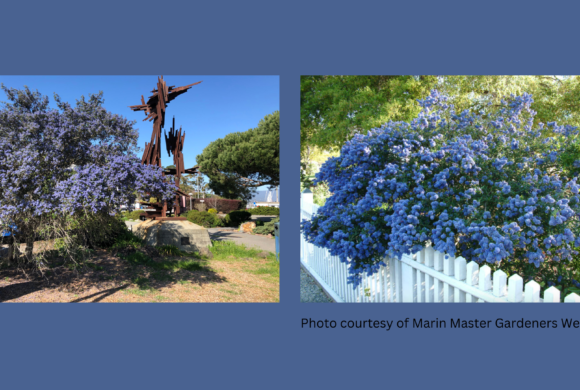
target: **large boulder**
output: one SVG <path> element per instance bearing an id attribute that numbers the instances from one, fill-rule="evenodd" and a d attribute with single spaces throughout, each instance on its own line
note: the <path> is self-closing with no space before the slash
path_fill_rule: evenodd
<path id="1" fill-rule="evenodd" d="M 161 221 L 148 219 L 133 226 L 134 233 L 145 241 L 145 245 L 149 246 L 172 245 L 186 252 L 196 252 L 207 255 L 211 245 L 211 241 L 207 229 L 188 221 Z"/>

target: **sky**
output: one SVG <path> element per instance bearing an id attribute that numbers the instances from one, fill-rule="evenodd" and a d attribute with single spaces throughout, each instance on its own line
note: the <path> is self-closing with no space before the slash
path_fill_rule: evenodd
<path id="1" fill-rule="evenodd" d="M 256 127 L 261 119 L 265 116 L 279 110 L 279 76 L 167 76 L 163 75 L 168 86 L 182 86 L 203 81 L 169 103 L 166 110 L 165 131 L 169 132 L 174 115 L 176 128 L 182 127 L 186 134 L 183 151 L 185 167 L 189 168 L 197 165 L 196 158 L 208 144 L 233 132 L 242 132 Z M 128 106 L 141 104 L 141 95 L 147 100 L 157 83 L 158 74 L 151 76 L 0 76 L 0 82 L 9 87 L 20 89 L 26 86 L 49 97 L 51 107 L 56 108 L 54 93 L 58 94 L 62 100 L 75 105 L 80 96 L 87 96 L 103 91 L 104 106 L 107 110 L 138 122 L 134 126 L 139 132 L 138 145 L 141 149 L 140 158 L 146 142 L 150 142 L 154 122 L 144 121 L 145 115 L 143 111 L 134 112 Z M 173 157 L 168 157 L 165 146 L 164 135 L 161 136 L 162 166 L 173 165 Z M 8 101 L 5 93 L 0 91 L 0 102 Z M 268 187 L 259 187 L 260 191 Z"/>

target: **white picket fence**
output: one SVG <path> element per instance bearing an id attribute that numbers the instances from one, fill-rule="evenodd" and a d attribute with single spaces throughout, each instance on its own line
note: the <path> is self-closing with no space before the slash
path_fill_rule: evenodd
<path id="1" fill-rule="evenodd" d="M 543 300 L 540 296 L 540 285 L 534 281 L 527 282 L 524 289 L 523 279 L 518 275 L 507 276 L 501 269 L 492 274 L 489 266 L 485 265 L 481 267 L 473 261 L 468 263 L 463 257 L 448 256 L 428 246 L 414 255 L 406 255 L 400 260 L 386 257 L 383 261 L 387 266 L 381 266 L 379 271 L 371 276 L 364 276 L 361 285 L 355 289 L 347 283 L 347 264 L 340 261 L 338 257 L 330 255 L 327 250 L 306 242 L 301 234 L 301 264 L 336 302 L 560 302 L 560 291 L 553 286 L 545 290 Z M 311 195 L 303 194 L 301 201 L 301 219 L 310 220 L 317 211 L 319 206 L 313 204 Z M 564 302 L 580 302 L 580 296 L 574 293 L 565 298 Z"/>

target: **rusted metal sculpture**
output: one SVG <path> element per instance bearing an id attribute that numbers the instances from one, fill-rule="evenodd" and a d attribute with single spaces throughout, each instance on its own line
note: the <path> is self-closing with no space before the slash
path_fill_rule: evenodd
<path id="1" fill-rule="evenodd" d="M 193 86 L 202 82 L 194 83 L 183 87 L 167 86 L 161 75 L 158 79 L 157 88 L 152 91 L 153 95 L 149 97 L 147 103 L 141 95 L 141 105 L 129 106 L 133 111 L 145 111 L 146 118 L 144 120 L 154 121 L 151 142 L 146 144 L 144 153 L 142 159 L 142 164 L 155 165 L 161 167 L 161 130 L 164 126 L 165 122 L 165 113 L 167 105 L 178 96 L 186 92 Z M 178 134 L 175 130 L 175 119 L 174 117 L 172 127 L 169 133 L 169 137 L 165 134 L 166 146 L 168 155 L 173 154 L 175 169 L 165 169 L 164 174 L 175 175 L 175 186 L 179 187 L 180 178 L 182 173 L 197 173 L 198 166 L 184 170 L 183 154 L 182 153 L 185 135 L 180 128 Z M 151 212 L 146 212 L 146 217 L 156 219 L 166 219 L 167 205 L 165 201 L 163 204 L 142 202 L 153 207 L 157 211 Z M 181 210 L 179 196 L 188 196 L 179 189 L 176 190 L 175 205 L 175 215 L 179 215 Z M 170 218 L 173 219 L 187 219 L 185 218 Z"/>
<path id="2" fill-rule="evenodd" d="M 185 138 L 185 132 L 182 133 L 182 129 L 180 126 L 179 132 L 176 131 L 175 126 L 175 116 L 173 119 L 173 125 L 169 132 L 169 136 L 165 133 L 166 148 L 169 157 L 172 153 L 175 169 L 175 184 L 178 188 L 182 173 L 190 173 L 192 174 L 197 172 L 198 166 L 187 169 L 184 168 L 184 161 L 182 152 Z M 181 205 L 179 201 L 179 196 L 188 196 L 180 190 L 177 190 L 175 201 L 175 213 L 176 215 L 180 214 L 181 209 Z M 171 169 L 168 173 L 166 169 L 166 173 L 173 174 Z"/>

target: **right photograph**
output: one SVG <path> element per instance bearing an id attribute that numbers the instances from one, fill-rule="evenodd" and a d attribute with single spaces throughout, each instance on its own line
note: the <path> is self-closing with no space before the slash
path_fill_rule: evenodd
<path id="1" fill-rule="evenodd" d="M 497 76 L 373 75 L 301 76 L 301 198 L 300 207 L 301 251 L 300 302 L 481 302 L 580 302 L 580 84 L 580 76 L 540 75 Z"/>

